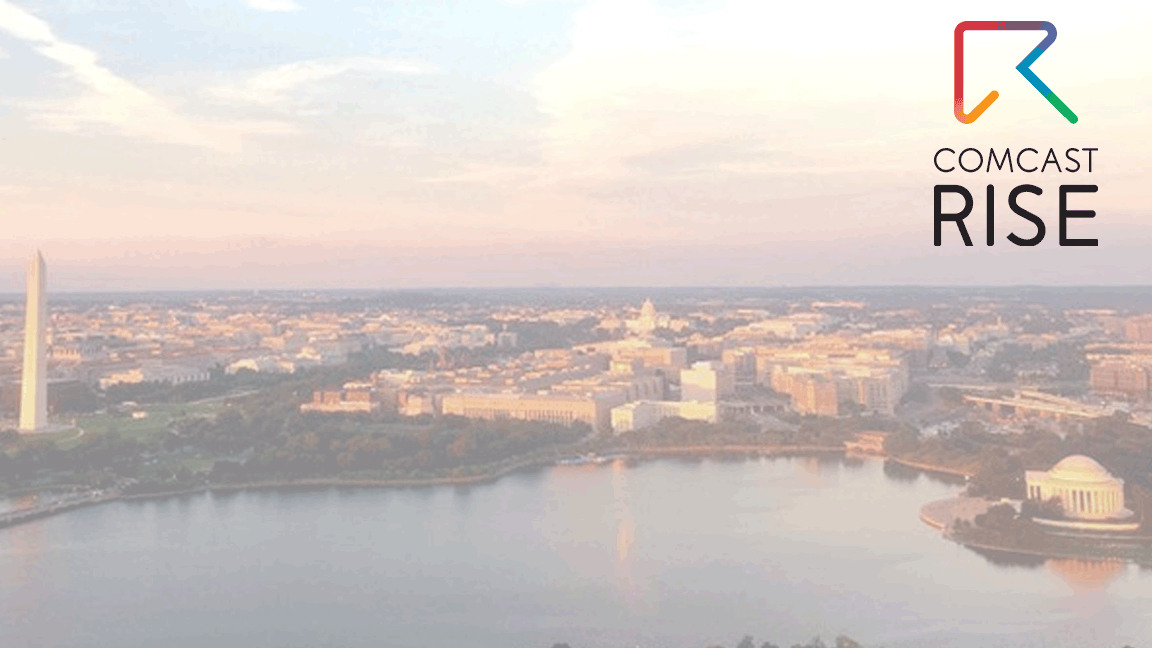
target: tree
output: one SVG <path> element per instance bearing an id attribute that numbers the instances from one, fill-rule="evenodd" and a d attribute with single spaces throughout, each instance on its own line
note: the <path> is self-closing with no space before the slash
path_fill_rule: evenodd
<path id="1" fill-rule="evenodd" d="M 951 387 L 941 387 L 938 391 L 938 395 L 945 404 L 955 406 L 963 404 L 963 392 L 957 388 Z"/>
<path id="2" fill-rule="evenodd" d="M 468 456 L 471 452 L 473 447 L 472 436 L 470 432 L 466 431 L 457 437 L 457 438 L 449 447 L 449 452 L 454 459 L 458 460 L 462 460 Z"/>
<path id="3" fill-rule="evenodd" d="M 736 648 L 755 648 L 754 639 L 749 635 L 745 635 L 738 644 Z"/>
<path id="4" fill-rule="evenodd" d="M 1030 519 L 1035 517 L 1058 520 L 1064 518 L 1063 507 L 1060 498 L 1051 498 L 1047 500 L 1040 500 L 1030 499 L 1022 501 L 1020 516 L 1021 519 Z"/>
<path id="5" fill-rule="evenodd" d="M 1007 530 L 1010 524 L 1016 517 L 1016 511 L 1010 504 L 998 504 L 991 507 L 985 512 L 975 516 L 974 521 L 977 526 L 998 530 Z"/>
<path id="6" fill-rule="evenodd" d="M 912 384 L 901 400 L 901 404 L 922 403 L 929 403 L 931 400 L 931 395 L 929 387 L 924 383 L 917 382 Z"/>
<path id="7" fill-rule="evenodd" d="M 946 351 L 947 358 L 950 366 L 957 368 L 964 368 L 969 364 L 970 360 L 969 356 L 958 351 L 950 349 Z"/>
<path id="8" fill-rule="evenodd" d="M 11 477 L 15 477 L 15 465 L 14 461 L 7 453 L 0 449 L 0 481 L 5 481 Z"/>

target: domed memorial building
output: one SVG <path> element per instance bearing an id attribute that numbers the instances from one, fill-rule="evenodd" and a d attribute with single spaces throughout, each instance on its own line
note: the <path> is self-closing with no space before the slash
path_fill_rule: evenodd
<path id="1" fill-rule="evenodd" d="M 1124 507 L 1124 480 L 1113 476 L 1095 460 L 1083 455 L 1072 455 L 1060 461 L 1048 471 L 1027 471 L 1025 475 L 1028 499 L 1043 501 L 1056 499 L 1061 503 L 1065 519 L 1057 520 L 1036 517 L 1034 521 L 1045 525 L 1064 528 L 1097 531 L 1132 531 L 1140 528 L 1132 512 Z"/>

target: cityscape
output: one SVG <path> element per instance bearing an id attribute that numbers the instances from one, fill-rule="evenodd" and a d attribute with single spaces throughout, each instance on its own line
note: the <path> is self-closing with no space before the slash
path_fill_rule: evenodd
<path id="1" fill-rule="evenodd" d="M 761 451 L 810 449 L 870 453 L 913 467 L 975 479 L 968 491 L 998 490 L 980 451 L 958 452 L 963 443 L 997 449 L 1018 464 L 1024 454 L 1017 439 L 1093 443 L 1092 430 L 1116 421 L 1145 432 L 1152 427 L 1152 314 L 1118 307 L 1073 307 L 1075 294 L 1057 291 L 1035 298 L 977 290 L 862 289 L 839 291 L 730 291 L 726 297 L 695 290 L 667 291 L 660 307 L 636 290 L 550 290 L 360 294 L 312 293 L 96 296 L 63 297 L 49 308 L 44 257 L 38 251 L 28 265 L 26 305 L 12 299 L 0 309 L 7 427 L 4 479 L 10 489 L 71 484 L 70 501 L 100 501 L 112 495 L 176 491 L 208 485 L 262 463 L 262 478 L 298 479 L 350 474 L 385 479 L 389 462 L 375 446 L 418 435 L 429 425 L 517 422 L 541 431 L 529 452 L 485 456 L 487 465 L 468 462 L 468 435 L 453 440 L 449 457 L 423 456 L 401 475 L 409 480 L 491 478 L 493 464 L 514 459 L 535 463 L 566 449 L 582 450 L 564 463 L 602 460 L 598 452 L 676 452 L 671 436 L 683 439 L 686 452 L 746 446 Z M 335 471 L 322 460 L 310 468 L 276 460 L 291 450 L 227 428 L 229 417 L 275 395 L 280 425 L 323 425 L 345 447 Z M 1147 519 L 1123 507 L 1123 480 L 1107 502 L 1064 500 L 1064 512 L 1122 511 L 1134 520 Z M 1002 494 L 1042 502 L 1064 495 L 1019 474 Z M 1139 453 L 1122 461 L 1143 501 L 1150 456 Z M 127 439 L 133 451 L 103 465 L 83 452 Z M 1125 519 L 1122 531 L 1138 531 L 1142 522 Z M 209 441 L 201 437 L 204 427 L 225 438 Z M 1088 469 L 1113 477 L 1092 458 Z M 813 293 L 845 292 L 838 300 Z M 781 436 L 798 442 L 769 443 Z"/>
<path id="2" fill-rule="evenodd" d="M 1050 564 L 1073 583 L 1105 583 L 1123 573 L 1123 564 L 1152 565 L 1152 390 L 1152 294 L 1145 291 L 980 288 L 568 289 L 90 294 L 52 294 L 50 260 L 37 251 L 26 265 L 26 295 L 8 297 L 0 308 L 3 387 L 0 524 L 16 530 L 118 501 L 139 501 L 266 488 L 471 486 L 543 469 L 635 470 L 663 457 L 815 458 L 849 467 L 879 461 L 888 480 L 932 478 L 944 489 L 905 512 L 905 523 L 936 532 L 938 545 L 959 544 L 982 560 Z M 837 646 L 859 646 L 845 629 Z"/>
<path id="3" fill-rule="evenodd" d="M 1042 14 L 1000 3 L 774 3 L 757 0 L 352 0 L 218 0 L 190 3 L 0 0 L 0 487 L 0 648 L 1138 648 L 1152 646 L 1152 266 L 1147 265 L 1146 148 L 1152 3 L 1046 4 Z"/>

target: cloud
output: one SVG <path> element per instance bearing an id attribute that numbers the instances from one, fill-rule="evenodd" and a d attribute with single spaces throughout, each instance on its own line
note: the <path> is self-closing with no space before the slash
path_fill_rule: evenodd
<path id="1" fill-rule="evenodd" d="M 276 12 L 291 12 L 300 10 L 300 6 L 291 0 L 246 0 L 246 2 L 251 8 L 263 11 Z"/>
<path id="2" fill-rule="evenodd" d="M 290 93 L 308 85 L 343 75 L 356 73 L 374 75 L 393 74 L 414 75 L 434 72 L 436 68 L 423 64 L 404 60 L 370 57 L 348 57 L 299 61 L 257 71 L 241 82 L 216 88 L 212 93 L 224 99 L 262 104 L 275 104 L 287 99 Z"/>
<path id="3" fill-rule="evenodd" d="M 90 49 L 60 39 L 46 22 L 5 0 L 0 0 L 0 30 L 31 45 L 37 52 L 62 68 L 62 76 L 83 88 L 83 93 L 73 98 L 21 102 L 20 106 L 29 111 L 32 123 L 46 129 L 69 132 L 88 131 L 96 127 L 107 127 L 123 135 L 164 143 L 187 145 L 235 151 L 240 145 L 240 137 L 248 133 L 248 122 L 240 121 L 219 124 L 202 122 L 178 114 L 166 102 L 102 65 L 97 54 Z M 252 134 L 268 132 L 269 123 L 262 122 L 253 124 Z"/>
<path id="4" fill-rule="evenodd" d="M 745 138 L 752 145 L 773 135 L 789 136 L 775 125 L 793 117 L 796 105 L 837 99 L 833 91 L 847 83 L 863 83 L 844 71 L 830 84 L 826 74 L 813 79 L 814 60 L 795 60 L 804 43 L 795 43 L 796 36 L 777 26 L 780 7 L 770 3 L 734 1 L 705 14 L 670 15 L 648 0 L 600 0 L 583 7 L 575 16 L 571 52 L 537 77 L 536 92 L 541 110 L 552 118 L 546 147 L 552 160 L 579 161 L 590 157 L 607 164 L 606 156 L 627 160 L 659 153 L 664 149 L 688 151 L 717 142 Z M 821 25 L 822 31 L 837 26 Z"/>

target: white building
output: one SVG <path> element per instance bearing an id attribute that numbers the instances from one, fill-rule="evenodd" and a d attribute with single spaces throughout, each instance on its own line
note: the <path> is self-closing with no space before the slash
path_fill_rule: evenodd
<path id="1" fill-rule="evenodd" d="M 1125 507 L 1124 494 L 1124 481 L 1112 475 L 1096 461 L 1084 455 L 1072 455 L 1060 461 L 1048 471 L 1026 471 L 1027 499 L 1043 501 L 1056 499 L 1062 504 L 1065 520 L 1052 520 L 1036 518 L 1037 522 L 1052 526 L 1089 530 L 1135 530 L 1140 525 L 1133 521 L 1134 513 Z"/>
<path id="2" fill-rule="evenodd" d="M 804 338 L 824 330 L 836 322 L 836 318 L 822 313 L 795 313 L 786 316 L 753 322 L 736 328 L 729 335 L 734 338 L 750 337 L 755 338 L 766 336 L 789 340 L 796 340 Z"/>
<path id="3" fill-rule="evenodd" d="M 618 434 L 646 428 L 656 424 L 665 419 L 676 417 L 713 423 L 717 421 L 717 402 L 673 401 L 639 401 L 611 408 L 611 429 Z"/>
<path id="4" fill-rule="evenodd" d="M 210 372 L 206 369 L 188 366 L 158 363 L 145 363 L 137 367 L 109 374 L 101 378 L 99 382 L 101 388 L 106 389 L 111 386 L 119 384 L 166 383 L 173 385 L 196 382 L 204 382 L 210 380 Z"/>
<path id="5" fill-rule="evenodd" d="M 671 324 L 669 316 L 660 316 L 651 300 L 646 300 L 642 306 L 638 317 L 634 319 L 625 320 L 625 326 L 629 332 L 638 335 L 645 336 L 652 335 L 657 329 L 664 328 L 669 328 Z"/>
<path id="6" fill-rule="evenodd" d="M 48 322 L 46 284 L 47 280 L 46 263 L 38 250 L 28 264 L 25 330 L 21 401 L 19 428 L 25 432 L 36 432 L 44 429 L 48 426 L 47 415 L 47 326 Z"/>
<path id="7" fill-rule="evenodd" d="M 229 375 L 233 375 L 243 370 L 246 370 L 258 373 L 293 373 L 295 370 L 295 365 L 291 361 L 279 359 L 275 357 L 267 356 L 259 356 L 261 357 L 246 358 L 234 361 L 225 368 L 225 372 Z"/>
<path id="8" fill-rule="evenodd" d="M 518 333 L 505 330 L 496 335 L 496 347 L 504 349 L 516 348 L 519 344 Z"/>
<path id="9" fill-rule="evenodd" d="M 680 370 L 681 400 L 686 401 L 714 402 L 729 397 L 734 393 L 734 378 L 732 372 L 720 362 L 696 362 L 689 368 Z"/>

